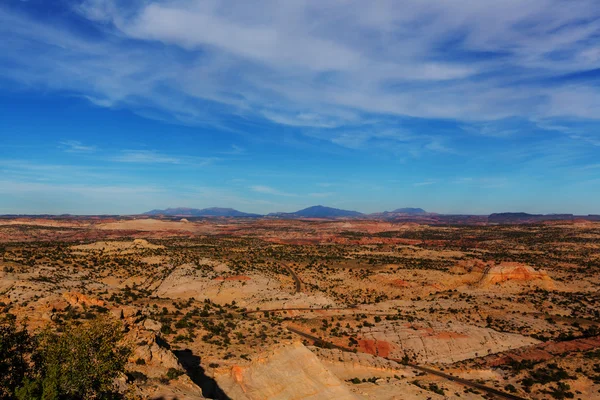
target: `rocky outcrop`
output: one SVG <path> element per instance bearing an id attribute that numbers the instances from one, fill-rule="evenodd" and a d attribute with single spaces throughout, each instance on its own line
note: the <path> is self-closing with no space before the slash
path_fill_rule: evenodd
<path id="1" fill-rule="evenodd" d="M 401 376 L 406 378 L 413 377 L 416 375 L 412 369 L 397 362 L 389 360 L 369 354 L 358 352 L 357 353 L 342 351 L 338 349 L 327 349 L 316 347 L 308 347 L 322 362 L 325 366 L 339 378 L 343 380 L 348 380 L 356 377 L 361 378 L 370 378 L 374 376 L 381 377 L 390 377 Z"/>
<path id="2" fill-rule="evenodd" d="M 111 309 L 110 311 L 113 316 L 118 319 L 124 318 L 125 319 L 130 319 L 136 316 L 140 311 L 137 307 L 133 306 L 123 305 L 122 306 L 116 307 Z"/>
<path id="3" fill-rule="evenodd" d="M 471 259 L 460 261 L 450 269 L 450 273 L 463 276 L 463 282 L 471 286 L 487 289 L 496 286 L 519 288 L 528 286 L 541 287 L 547 289 L 555 289 L 555 283 L 546 271 L 537 269 L 531 266 L 522 263 L 514 262 L 504 262 L 497 264 L 476 259 Z"/>
<path id="4" fill-rule="evenodd" d="M 105 305 L 104 301 L 98 299 L 90 298 L 82 293 L 72 292 L 64 292 L 63 295 L 64 299 L 72 306 L 84 305 L 89 306 L 101 306 L 101 307 Z"/>
<path id="5" fill-rule="evenodd" d="M 134 369 L 141 371 L 150 377 L 162 377 L 172 368 L 183 372 L 183 368 L 176 356 L 160 338 L 156 333 L 145 329 L 138 325 L 132 327 L 131 331 L 127 334 L 126 338 L 132 345 L 133 351 L 129 360 L 135 367 Z"/>
<path id="6" fill-rule="evenodd" d="M 145 328 L 151 331 L 158 332 L 159 332 L 162 327 L 162 324 L 159 322 L 152 319 L 145 319 L 143 323 L 144 328 Z"/>
<path id="7" fill-rule="evenodd" d="M 167 400 L 200 400 L 205 398 L 202 394 L 202 390 L 197 385 L 193 383 L 187 375 L 182 375 L 176 379 L 171 381 L 167 384 L 158 383 L 157 388 L 147 389 L 142 393 L 140 397 L 143 398 Z"/>
<path id="8" fill-rule="evenodd" d="M 551 360 L 557 356 L 563 356 L 567 353 L 576 352 L 583 352 L 600 348 L 600 336 L 593 336 L 595 337 L 583 338 L 560 342 L 552 341 L 540 343 L 536 345 L 505 352 L 489 356 L 482 360 L 485 365 L 496 367 L 501 365 L 508 364 L 512 361 L 520 361 L 524 360 L 539 361 Z"/>
<path id="9" fill-rule="evenodd" d="M 333 301 L 326 296 L 319 294 L 296 293 L 292 285 L 285 286 L 278 280 L 262 274 L 252 273 L 245 275 L 231 275 L 226 266 L 215 263 L 202 263 L 201 265 L 185 264 L 176 267 L 171 272 L 155 289 L 154 294 L 159 297 L 177 299 L 186 299 L 193 298 L 197 300 L 209 299 L 218 303 L 228 303 L 235 300 L 238 305 L 249 308 L 283 308 L 316 306 L 320 307 L 336 305 Z"/>
<path id="10" fill-rule="evenodd" d="M 478 284 L 483 287 L 499 284 L 510 281 L 514 282 L 529 283 L 535 284 L 549 289 L 553 288 L 554 284 L 552 280 L 545 271 L 540 270 L 536 270 L 532 267 L 524 264 L 512 262 L 507 262 L 485 269 L 482 276 Z"/>
<path id="11" fill-rule="evenodd" d="M 332 374 L 310 350 L 300 343 L 278 346 L 255 358 L 249 364 L 218 368 L 215 372 L 215 379 L 227 396 L 233 399 L 253 400 L 258 399 L 316 400 L 337 399 L 342 400 L 358 399 L 345 384 Z"/>
<path id="12" fill-rule="evenodd" d="M 152 366 L 155 368 L 148 368 L 150 373 L 159 371 L 156 367 L 167 370 L 170 368 L 181 370 L 182 368 L 177 359 L 171 351 L 162 347 L 155 342 L 154 342 L 136 347 L 134 351 L 133 356 L 136 361 L 140 359 L 144 360 L 145 365 Z M 162 376 L 162 374 L 157 374 L 158 376 Z"/>
<path id="13" fill-rule="evenodd" d="M 468 325 L 429 323 L 412 324 L 406 323 L 385 322 L 373 328 L 362 328 L 359 341 L 360 350 L 375 355 L 397 359 L 401 359 L 406 354 L 414 361 L 418 363 L 431 362 L 450 363 L 483 356 L 538 343 L 538 341 L 531 338 L 515 334 L 498 332 L 492 329 Z"/>

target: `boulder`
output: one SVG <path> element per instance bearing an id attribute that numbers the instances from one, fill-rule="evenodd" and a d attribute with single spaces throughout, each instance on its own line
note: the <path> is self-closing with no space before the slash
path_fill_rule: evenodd
<path id="1" fill-rule="evenodd" d="M 143 324 L 144 328 L 145 328 L 151 331 L 158 332 L 161 330 L 162 326 L 163 325 L 159 322 L 152 319 L 146 319 Z"/>

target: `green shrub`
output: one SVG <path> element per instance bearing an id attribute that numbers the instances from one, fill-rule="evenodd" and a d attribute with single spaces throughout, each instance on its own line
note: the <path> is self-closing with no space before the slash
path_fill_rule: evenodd
<path id="1" fill-rule="evenodd" d="M 516 387 L 514 385 L 510 384 L 509 384 L 505 386 L 505 390 L 511 393 L 516 393 L 517 391 Z"/>
<path id="2" fill-rule="evenodd" d="M 11 399 L 15 391 L 30 374 L 28 356 L 33 349 L 33 342 L 32 338 L 24 327 L 18 328 L 13 319 L 0 321 L 0 399 Z"/>
<path id="3" fill-rule="evenodd" d="M 99 318 L 82 325 L 68 325 L 60 335 L 47 329 L 40 334 L 37 339 L 37 347 L 34 352 L 32 358 L 35 362 L 35 370 L 37 374 L 31 379 L 25 379 L 21 388 L 15 392 L 19 400 L 110 399 L 118 398 L 118 394 L 114 390 L 114 379 L 123 371 L 130 352 L 128 348 L 118 345 L 122 337 L 120 324 L 103 318 Z"/>
<path id="4" fill-rule="evenodd" d="M 171 380 L 175 379 L 180 376 L 184 374 L 183 372 L 177 369 L 173 368 L 169 368 L 166 375 L 169 380 Z"/>
<path id="5" fill-rule="evenodd" d="M 132 372 L 128 372 L 127 375 L 129 381 L 134 381 L 145 382 L 149 379 L 148 378 L 144 373 L 137 371 L 130 371 Z"/>

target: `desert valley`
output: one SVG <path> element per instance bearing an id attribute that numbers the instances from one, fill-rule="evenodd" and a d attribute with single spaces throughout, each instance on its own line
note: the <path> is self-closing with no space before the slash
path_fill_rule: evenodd
<path id="1" fill-rule="evenodd" d="M 46 327 L 59 331 L 65 326 L 90 324 L 97 320 L 117 321 L 123 334 L 121 344 L 129 349 L 124 372 L 116 378 L 118 392 L 129 398 L 164 399 L 560 399 L 600 399 L 600 222 L 578 219 L 497 224 L 484 221 L 445 222 L 363 218 L 189 218 L 169 216 L 106 217 L 65 217 L 7 217 L 0 219 L 0 308 L 2 315 L 34 333 Z"/>

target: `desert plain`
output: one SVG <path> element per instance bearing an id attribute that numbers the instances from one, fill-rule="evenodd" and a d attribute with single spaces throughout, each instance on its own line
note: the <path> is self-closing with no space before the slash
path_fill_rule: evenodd
<path id="1" fill-rule="evenodd" d="M 11 316 L 32 331 L 100 318 L 121 320 L 126 344 L 132 349 L 125 373 L 115 384 L 134 398 L 153 399 L 561 399 L 600 399 L 600 222 L 580 220 L 517 224 L 460 223 L 436 225 L 403 221 L 242 218 L 55 218 L 14 217 L 0 219 L 0 313 Z"/>

